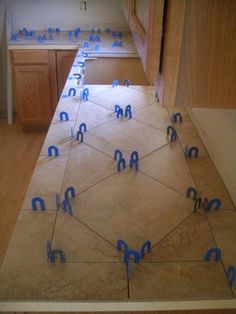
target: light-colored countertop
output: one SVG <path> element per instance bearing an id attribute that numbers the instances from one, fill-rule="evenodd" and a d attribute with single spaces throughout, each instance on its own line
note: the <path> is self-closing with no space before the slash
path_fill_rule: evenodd
<path id="1" fill-rule="evenodd" d="M 68 38 L 67 32 L 60 32 L 59 34 L 55 34 L 52 41 L 48 39 L 39 44 L 36 36 L 33 38 L 25 39 L 22 37 L 15 41 L 10 41 L 8 46 L 9 50 L 30 49 L 46 49 L 48 50 L 53 49 L 74 50 L 78 50 L 79 47 L 83 47 L 85 42 L 89 43 L 89 47 L 85 49 L 91 57 L 138 57 L 137 51 L 130 32 L 122 32 L 122 37 L 113 37 L 112 32 L 108 33 L 104 31 L 101 32 L 101 34 L 92 34 L 88 31 L 81 31 L 77 39 L 73 36 Z M 101 42 L 89 41 L 89 37 L 91 34 L 95 40 L 95 36 L 99 36 Z M 122 42 L 122 47 L 114 47 L 111 45 L 115 42 L 113 41 Z M 99 44 L 99 50 L 94 49 Z"/>
<path id="2" fill-rule="evenodd" d="M 0 310 L 27 311 L 31 309 L 44 310 L 108 311 L 194 309 L 236 308 L 236 290 L 235 283 L 230 289 L 225 272 L 229 265 L 236 265 L 236 213 L 235 208 L 215 167 L 200 139 L 186 111 L 182 108 L 164 109 L 156 102 L 154 89 L 150 86 L 123 86 L 120 81 L 119 86 L 97 85 L 83 86 L 89 89 L 88 100 L 81 100 L 80 93 L 83 89 L 76 88 L 76 96 L 68 96 L 69 88 L 74 87 L 73 74 L 78 72 L 78 59 L 83 60 L 80 49 L 72 67 L 41 152 L 0 272 Z M 131 249 L 139 250 L 145 240 L 150 240 L 152 248 L 139 263 L 130 262 L 131 276 L 127 277 L 127 265 L 124 261 L 124 253 L 116 249 L 118 239 L 124 240 Z M 186 197 L 186 189 L 190 186 L 195 187 L 202 198 L 220 197 L 222 204 L 221 209 L 205 212 L 202 208 L 193 213 L 193 200 Z M 52 248 L 64 250 L 67 263 L 49 263 L 46 252 L 47 239 L 51 241 Z M 182 113 L 183 122 L 175 124 L 178 136 L 176 142 L 171 143 L 166 131 L 167 126 L 172 124 L 170 117 L 173 111 Z M 62 209 L 65 191 L 69 186 L 74 186 L 76 195 L 69 200 L 73 210 L 71 214 Z M 203 261 L 206 251 L 215 246 L 220 247 L 222 254 L 220 261 Z M 124 109 L 128 103 L 132 108 L 132 120 L 125 117 L 117 118 L 113 108 L 117 103 Z M 185 159 L 183 152 L 185 145 L 198 146 L 200 150 L 199 158 Z M 127 168 L 117 172 L 117 163 L 113 157 L 115 149 L 120 149 L 127 164 Z M 32 211 L 31 199 L 36 196 L 43 197 L 47 211 Z M 139 151 L 139 171 L 128 167 L 131 151 Z M 81 123 L 86 123 L 88 128 L 83 143 L 75 138 Z M 56 145 L 59 150 L 59 157 L 48 157 L 47 152 L 49 145 Z M 59 116 L 62 111 L 68 112 L 69 121 L 60 121 Z M 60 199 L 56 202 L 57 192 Z"/>

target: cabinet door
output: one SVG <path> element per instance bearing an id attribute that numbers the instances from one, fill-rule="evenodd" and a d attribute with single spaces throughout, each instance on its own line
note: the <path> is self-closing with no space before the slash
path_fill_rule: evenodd
<path id="1" fill-rule="evenodd" d="M 140 56 L 148 79 L 150 84 L 154 84 L 157 80 L 160 57 L 160 51 L 162 32 L 162 18 L 163 14 L 164 0 L 130 0 L 130 11 L 129 23 L 132 34 Z"/>
<path id="2" fill-rule="evenodd" d="M 56 69 L 55 66 L 55 51 L 39 50 L 16 50 L 12 52 L 12 63 L 14 87 L 14 97 L 16 104 L 17 113 L 24 130 L 31 130 L 46 129 L 49 125 L 58 100 L 57 95 Z"/>
<path id="3" fill-rule="evenodd" d="M 58 90 L 58 97 L 59 99 L 62 92 L 68 76 L 72 65 L 76 56 L 77 51 L 75 50 L 64 50 L 62 51 L 56 51 L 57 74 Z"/>

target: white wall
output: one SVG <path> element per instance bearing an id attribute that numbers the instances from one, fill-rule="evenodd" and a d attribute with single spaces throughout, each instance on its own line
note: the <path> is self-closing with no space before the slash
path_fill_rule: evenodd
<path id="1" fill-rule="evenodd" d="M 92 28 L 105 27 L 111 27 L 115 29 L 128 29 L 127 23 L 123 14 L 121 6 L 121 0 L 87 0 L 87 11 L 79 9 L 82 1 L 78 0 L 4 0 L 11 8 L 13 20 L 13 30 L 16 31 L 24 27 L 26 27 L 34 30 L 45 29 L 49 27 L 59 27 L 66 30 L 74 28 L 75 26 L 79 26 L 83 29 L 88 30 Z"/>
<path id="2" fill-rule="evenodd" d="M 190 114 L 206 147 L 207 147 L 210 154 L 217 168 L 220 173 L 225 184 L 232 198 L 235 205 L 236 205 L 236 110 L 224 109 L 195 109 L 188 110 Z"/>

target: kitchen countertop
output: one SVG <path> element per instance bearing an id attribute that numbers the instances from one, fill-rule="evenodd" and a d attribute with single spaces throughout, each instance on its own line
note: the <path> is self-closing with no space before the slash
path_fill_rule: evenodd
<path id="1" fill-rule="evenodd" d="M 6 255 L 0 271 L 0 310 L 25 311 L 35 308 L 44 310 L 109 311 L 185 309 L 236 308 L 236 286 L 229 287 L 225 271 L 231 265 L 236 265 L 236 211 L 231 199 L 190 118 L 184 108 L 164 109 L 156 102 L 154 88 L 150 86 L 123 86 L 93 85 L 84 87 L 89 89 L 88 100 L 81 100 L 80 93 L 84 88 L 76 87 L 76 96 L 68 96 L 69 89 L 74 86 L 70 78 L 79 71 L 77 61 L 83 59 L 79 50 L 65 86 L 43 146 Z M 124 240 L 130 249 L 139 250 L 145 241 L 151 240 L 151 249 L 137 265 L 133 260 L 128 264 L 132 272 L 128 275 L 123 253 L 116 248 L 118 238 Z M 188 186 L 195 187 L 202 199 L 219 197 L 222 202 L 221 210 L 206 211 L 201 208 L 194 212 L 192 199 L 185 197 Z M 49 263 L 46 251 L 46 244 L 49 239 L 53 249 L 60 249 L 65 252 L 66 263 Z M 180 112 L 184 122 L 174 124 L 179 138 L 172 143 L 166 132 L 167 125 L 173 125 L 170 118 L 173 112 Z M 132 106 L 132 119 L 124 118 L 117 119 L 113 109 L 116 103 L 124 109 L 128 103 Z M 75 187 L 75 197 L 69 199 L 72 208 L 71 215 L 63 209 L 64 191 L 71 186 Z M 222 254 L 220 261 L 203 261 L 207 250 L 215 246 L 220 247 Z M 117 172 L 117 162 L 113 159 L 114 149 L 120 149 L 127 163 L 127 168 Z M 36 196 L 43 197 L 47 211 L 32 211 L 31 199 Z M 199 147 L 199 158 L 186 158 L 183 152 L 185 145 Z M 139 171 L 128 167 L 131 151 L 139 151 Z M 80 123 L 86 123 L 88 128 L 83 141 L 75 139 Z M 56 145 L 59 150 L 59 157 L 48 157 L 47 152 L 49 145 Z M 60 121 L 59 116 L 63 110 L 69 114 L 69 121 Z M 57 192 L 60 198 L 56 202 Z"/>
<path id="2" fill-rule="evenodd" d="M 81 31 L 77 39 L 74 36 L 68 37 L 68 32 L 61 31 L 59 34 L 54 34 L 53 40 L 48 39 L 41 43 L 38 42 L 37 37 L 38 33 L 42 34 L 42 32 L 37 32 L 34 38 L 25 39 L 21 37 L 16 41 L 10 41 L 8 45 L 9 50 L 30 49 L 48 49 L 46 50 L 55 49 L 61 49 L 78 50 L 79 47 L 83 46 L 84 42 L 88 42 L 90 46 L 86 49 L 91 57 L 132 57 L 138 57 L 137 51 L 130 32 L 122 32 L 122 37 L 113 37 L 111 32 L 108 33 L 102 30 L 101 34 L 96 33 L 92 34 L 88 31 Z M 100 38 L 101 42 L 89 41 L 89 36 L 92 35 L 94 39 L 97 34 Z M 123 47 L 113 47 L 112 45 L 114 41 L 122 41 Z M 99 44 L 99 52 L 94 48 Z"/>

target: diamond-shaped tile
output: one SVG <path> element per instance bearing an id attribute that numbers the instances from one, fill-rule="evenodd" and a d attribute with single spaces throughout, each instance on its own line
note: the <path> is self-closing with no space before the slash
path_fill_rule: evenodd
<path id="1" fill-rule="evenodd" d="M 154 103 L 155 101 L 155 97 L 147 94 L 141 93 L 133 89 L 122 86 L 117 86 L 119 87 L 113 87 L 115 88 L 110 87 L 106 90 L 100 91 L 90 97 L 89 100 L 101 105 L 112 110 L 114 110 L 114 108 L 115 104 L 119 104 L 122 108 L 129 104 L 132 106 L 133 111 L 137 110 Z"/>
<path id="2" fill-rule="evenodd" d="M 85 144 L 76 141 L 72 143 L 66 171 L 63 182 L 63 192 L 70 186 L 74 187 L 77 194 L 84 190 L 96 184 L 105 178 L 111 175 L 116 172 L 116 162 L 110 157 L 100 152 Z"/>
<path id="3" fill-rule="evenodd" d="M 192 201 L 177 193 L 165 187 L 154 180 L 138 172 L 129 169 L 116 174 L 105 180 L 88 190 L 80 194 L 74 199 L 70 200 L 74 211 L 74 215 L 103 237 L 115 245 L 118 239 L 122 239 L 126 241 L 130 248 L 134 248 L 139 249 L 145 240 L 151 240 L 153 244 L 157 243 L 190 214 L 192 210 Z"/>
<path id="4" fill-rule="evenodd" d="M 47 157 L 41 156 L 39 158 L 34 171 L 30 184 L 28 188 L 27 193 L 22 206 L 22 209 L 32 209 L 31 201 L 33 197 L 38 196 L 43 198 L 47 209 L 57 209 L 56 205 L 55 200 L 56 193 L 60 193 L 62 187 L 63 179 L 67 161 L 67 157 L 63 156 L 55 157 Z"/>
<path id="5" fill-rule="evenodd" d="M 188 187 L 195 187 L 192 177 L 181 147 L 179 143 L 177 142 L 167 145 L 147 156 L 140 161 L 140 170 L 146 174 L 156 179 L 160 182 L 170 187 L 183 194 L 185 194 Z"/>
<path id="6" fill-rule="evenodd" d="M 47 156 L 48 154 L 48 147 L 52 145 L 58 146 L 57 147 L 59 151 L 59 155 L 66 156 L 69 154 L 70 147 L 71 141 L 71 128 L 75 129 L 74 128 L 75 124 L 75 121 L 53 121 L 50 127 L 46 138 L 41 151 L 40 155 L 43 156 L 41 155 Z"/>
<path id="7" fill-rule="evenodd" d="M 221 263 L 209 262 L 172 262 L 170 263 L 142 263 L 137 266 L 135 265 L 131 265 L 132 276 L 130 282 L 130 298 L 133 300 L 180 300 L 207 299 L 228 298 L 232 298 L 232 293 L 230 289 Z"/>
<path id="8" fill-rule="evenodd" d="M 142 109 L 135 113 L 134 118 L 137 120 L 147 124 L 155 128 L 157 128 L 165 132 L 166 132 L 167 126 L 171 124 L 170 117 L 167 110 L 168 109 L 162 108 L 156 103 L 154 104 L 146 107 Z"/>
<path id="9" fill-rule="evenodd" d="M 11 269 L 3 269 L 0 275 L 0 300 L 19 300 L 23 301 L 56 300 L 60 301 L 91 300 L 126 300 L 128 296 L 126 268 L 124 263 L 85 263 L 45 264 L 20 264 L 16 263 Z"/>
<path id="10" fill-rule="evenodd" d="M 168 143 L 168 139 L 165 133 L 153 128 L 146 125 L 133 119 L 129 120 L 125 119 L 116 119 L 118 120 L 111 121 L 103 125 L 93 129 L 87 133 L 86 133 L 84 141 L 93 147 L 113 157 L 114 151 L 117 148 L 121 149 L 127 159 L 127 162 L 129 162 L 130 155 L 134 150 L 138 151 L 140 158 L 147 154 L 155 150 Z"/>
<path id="11" fill-rule="evenodd" d="M 215 246 L 215 242 L 212 235 L 206 216 L 203 214 L 195 212 L 189 217 L 181 224 L 155 246 L 150 252 L 145 255 L 144 262 L 148 262 L 161 261 L 165 262 L 172 261 L 202 261 L 208 249 Z"/>
<path id="12" fill-rule="evenodd" d="M 95 262 L 99 263 L 106 262 L 123 262 L 123 254 L 117 251 L 116 247 L 101 237 L 95 232 L 90 229 L 83 224 L 77 219 L 65 212 L 61 209 L 58 213 L 56 223 L 53 239 L 52 245 L 53 247 L 62 249 L 66 254 L 66 258 L 67 262 Z"/>
<path id="13" fill-rule="evenodd" d="M 234 209 L 234 206 L 223 182 L 212 160 L 208 157 L 192 158 L 188 160 L 188 162 L 190 169 L 198 190 L 202 198 L 207 197 L 209 201 L 214 198 L 219 198 L 222 202 L 221 209 Z"/>
<path id="14" fill-rule="evenodd" d="M 101 106 L 96 104 L 89 101 L 85 101 L 87 102 L 81 102 L 78 114 L 76 125 L 76 130 L 80 129 L 79 128 L 80 123 L 86 123 L 88 130 L 97 126 L 105 123 L 111 120 L 117 119 L 114 113 L 114 112 Z"/>

